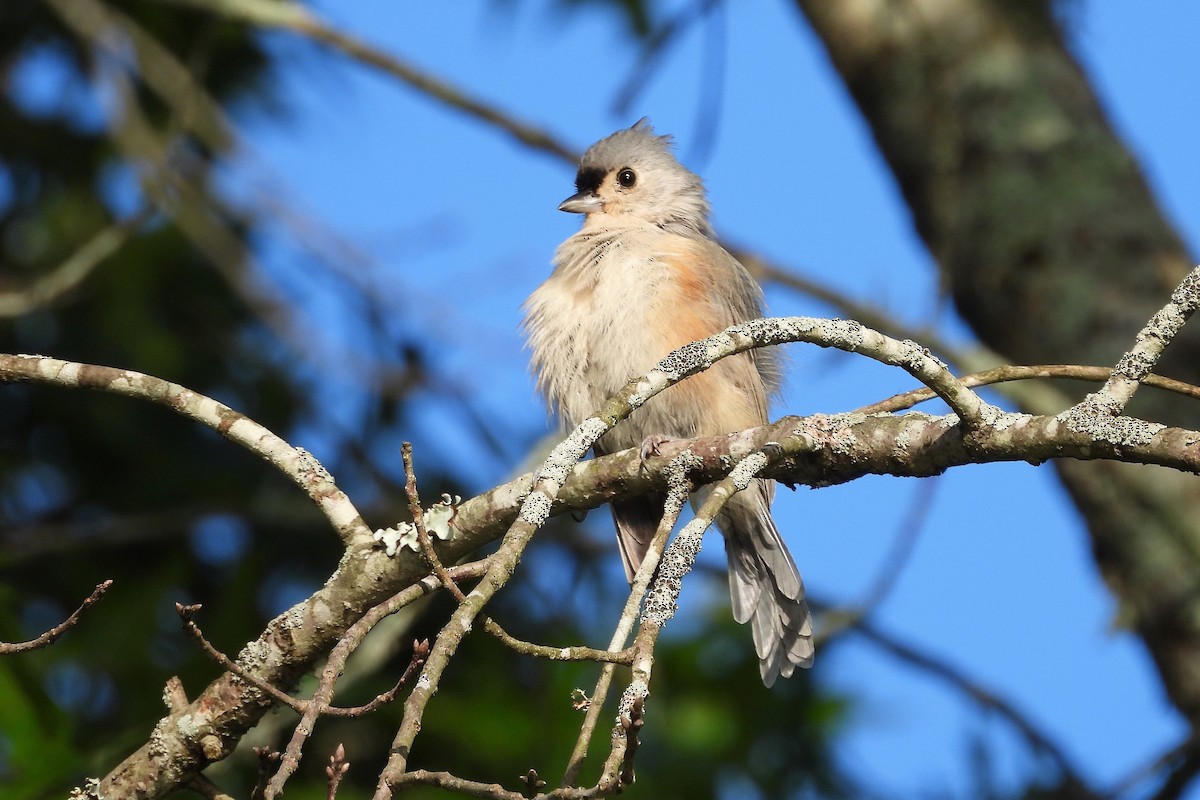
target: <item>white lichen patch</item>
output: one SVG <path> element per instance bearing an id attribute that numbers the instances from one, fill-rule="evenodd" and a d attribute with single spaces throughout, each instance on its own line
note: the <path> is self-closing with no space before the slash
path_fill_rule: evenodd
<path id="1" fill-rule="evenodd" d="M 552 506 L 551 498 L 542 491 L 535 491 L 528 496 L 522 505 L 519 514 L 519 519 L 527 525 L 540 526 L 549 516 Z"/>
<path id="2" fill-rule="evenodd" d="M 281 618 L 281 626 L 287 629 L 299 629 L 303 626 L 309 613 L 306 609 L 306 604 L 301 603 L 290 608 Z M 312 603 L 311 616 L 318 618 L 328 617 L 328 606 L 323 601 L 317 600 Z"/>
<path id="3" fill-rule="evenodd" d="M 902 459 L 906 458 L 913 443 L 912 429 L 908 426 L 904 426 L 899 432 L 894 440 L 891 453 L 893 458 Z"/>
<path id="4" fill-rule="evenodd" d="M 716 356 L 720 355 L 720 351 L 715 352 L 705 340 L 698 342 L 692 342 L 668 354 L 660 360 L 646 377 L 650 383 L 657 384 L 661 381 L 666 382 L 676 380 L 686 372 L 690 370 L 695 370 L 708 365 Z"/>
<path id="5" fill-rule="evenodd" d="M 440 500 L 424 512 L 423 518 L 426 530 L 431 538 L 443 541 L 450 540 L 453 536 L 452 524 L 457 512 L 457 507 L 462 501 L 461 497 L 443 493 Z M 372 535 L 374 540 L 383 545 L 386 555 L 393 558 L 402 547 L 416 552 L 420 551 L 419 537 L 415 526 L 411 523 L 402 521 L 394 527 L 376 530 Z"/>
<path id="6" fill-rule="evenodd" d="M 240 666 L 251 669 L 266 662 L 270 657 L 272 651 L 272 647 L 261 639 L 256 639 L 247 643 L 237 656 L 236 661 Z"/>
<path id="7" fill-rule="evenodd" d="M 789 317 L 750 320 L 737 326 L 737 330 L 743 332 L 749 337 L 758 342 L 771 343 L 777 343 L 793 341 L 803 339 L 814 327 L 812 318 L 803 317 Z"/>
<path id="8" fill-rule="evenodd" d="M 424 514 L 424 518 L 426 529 L 430 535 L 444 541 L 452 539 L 452 531 L 451 526 L 457 511 L 457 507 L 462 501 L 461 496 L 443 493 L 439 502 L 430 507 Z"/>
<path id="9" fill-rule="evenodd" d="M 863 422 L 868 418 L 865 414 L 854 412 L 833 414 L 815 414 L 806 418 L 810 433 L 797 429 L 792 435 L 810 435 L 814 442 L 818 442 L 828 451 L 841 456 L 850 455 L 856 448 L 856 440 L 850 430 L 854 426 Z"/>
<path id="10" fill-rule="evenodd" d="M 747 456 L 730 472 L 729 478 L 739 490 L 745 490 L 749 485 L 751 480 L 769 464 L 769 460 L 765 453 L 758 451 Z"/>
<path id="11" fill-rule="evenodd" d="M 197 737 L 202 729 L 202 725 L 190 714 L 186 714 L 177 718 L 175 722 L 176 729 L 181 736 L 189 739 Z"/>
<path id="12" fill-rule="evenodd" d="M 814 327 L 828 345 L 846 351 L 855 352 L 861 348 L 865 340 L 866 328 L 856 321 L 832 319 L 834 320 L 822 320 Z"/>
<path id="13" fill-rule="evenodd" d="M 988 425 L 997 431 L 1004 431 L 1024 426 L 1034 419 L 1032 415 L 1023 413 L 1009 412 L 1002 412 L 1002 411 L 992 419 L 985 419 Z M 987 408 L 999 411 L 996 407 L 988 404 Z"/>
<path id="14" fill-rule="evenodd" d="M 978 407 L 978 417 L 981 423 L 993 427 L 997 427 L 1004 418 L 1009 416 L 1007 412 L 992 404 L 981 400 Z"/>
<path id="15" fill-rule="evenodd" d="M 1103 412 L 1105 403 L 1089 403 L 1097 395 L 1091 395 L 1084 402 L 1057 415 L 1056 419 L 1071 431 L 1084 435 L 1095 441 L 1121 446 L 1140 446 L 1148 444 L 1158 433 L 1165 429 L 1165 425 L 1123 416 L 1115 416 Z"/>
<path id="16" fill-rule="evenodd" d="M 608 427 L 604 421 L 597 417 L 592 417 L 583 421 L 568 437 L 563 444 L 570 444 L 569 450 L 561 454 L 564 460 L 569 458 L 571 463 L 567 465 L 568 471 L 581 458 L 597 439 L 607 431 Z M 551 458 L 555 457 L 553 452 Z"/>
<path id="17" fill-rule="evenodd" d="M 1156 358 L 1145 350 L 1135 349 L 1121 357 L 1114 369 L 1115 373 L 1140 381 L 1150 372 L 1156 362 Z"/>
<path id="18" fill-rule="evenodd" d="M 667 466 L 663 471 L 663 475 L 670 486 L 682 485 L 686 484 L 688 472 L 703 466 L 703 460 L 689 451 L 684 451 L 670 460 Z"/>
<path id="19" fill-rule="evenodd" d="M 1200 265 L 1192 270 L 1176 288 L 1172 294 L 1171 299 L 1173 303 L 1185 308 L 1193 309 L 1200 305 Z"/>
<path id="20" fill-rule="evenodd" d="M 72 789 L 69 795 L 69 800 L 101 800 L 100 789 L 101 782 L 99 778 L 92 777 L 86 779 L 82 787 L 76 787 Z"/>
<path id="21" fill-rule="evenodd" d="M 418 539 L 415 526 L 407 522 L 402 522 L 393 527 L 376 530 L 373 534 L 373 539 L 377 542 L 383 544 L 386 555 L 392 558 L 402 548 L 418 549 Z"/>

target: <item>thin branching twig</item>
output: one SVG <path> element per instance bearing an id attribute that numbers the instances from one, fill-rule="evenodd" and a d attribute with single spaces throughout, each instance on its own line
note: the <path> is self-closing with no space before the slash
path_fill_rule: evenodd
<path id="1" fill-rule="evenodd" d="M 101 600 L 104 595 L 113 584 L 113 580 L 106 580 L 96 586 L 92 593 L 84 600 L 80 606 L 61 623 L 49 629 L 33 639 L 18 643 L 8 643 L 0 642 L 0 655 L 17 654 L 46 647 L 52 644 L 63 634 L 75 626 L 85 612 Z"/>

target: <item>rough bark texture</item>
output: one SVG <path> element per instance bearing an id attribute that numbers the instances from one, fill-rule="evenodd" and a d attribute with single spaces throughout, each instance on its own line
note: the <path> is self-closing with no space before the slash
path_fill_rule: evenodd
<path id="1" fill-rule="evenodd" d="M 863 113 L 912 210 L 915 225 L 936 258 L 959 310 L 984 342 L 1016 363 L 1051 361 L 1112 365 L 1190 266 L 1184 246 L 1161 213 L 1133 157 L 1115 135 L 1045 0 L 797 0 Z M 1121 603 L 1121 622 L 1136 629 L 1154 657 L 1169 696 L 1196 728 L 1200 722 L 1200 518 L 1194 511 L 1200 495 L 1200 480 L 1150 467 L 1062 461 L 1057 467 L 1078 508 L 1087 520 L 1098 565 Z M 1200 381 L 1200 339 L 1194 326 L 1168 350 L 1160 371 L 1191 382 Z M 1167 397 L 1139 397 L 1130 412 L 1169 422 L 1196 418 L 1196 406 Z"/>

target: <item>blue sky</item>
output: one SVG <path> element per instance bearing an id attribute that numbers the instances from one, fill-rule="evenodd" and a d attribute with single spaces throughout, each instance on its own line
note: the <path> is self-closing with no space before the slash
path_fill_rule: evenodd
<path id="1" fill-rule="evenodd" d="M 701 26 L 683 38 L 646 82 L 627 114 L 613 114 L 613 100 L 636 62 L 636 51 L 616 18 L 590 7 L 562 17 L 544 3 L 506 3 L 442 4 L 364 0 L 325 9 L 334 23 L 557 134 L 578 148 L 644 115 L 677 138 L 681 158 L 706 179 L 719 233 L 882 307 L 908 323 L 933 325 L 956 342 L 970 339 L 937 295 L 934 270 L 867 131 L 801 17 L 782 0 L 740 0 L 724 17 L 723 70 L 713 72 L 712 32 Z M 362 67 L 314 58 L 297 40 L 280 36 L 271 45 L 296 62 L 285 74 L 294 118 L 284 127 L 252 115 L 243 128 L 254 152 L 229 179 L 238 192 L 265 185 L 367 256 L 354 269 L 396 308 L 396 324 L 420 335 L 448 378 L 470 393 L 502 437 L 526 442 L 551 429 L 527 373 L 517 326 L 521 301 L 547 275 L 552 251 L 579 223 L 554 208 L 572 189 L 573 170 Z M 1112 629 L 1114 605 L 1095 572 L 1084 534 L 1047 466 L 994 465 L 941 476 L 910 562 L 876 618 L 882 628 L 949 661 L 1010 699 L 1060 742 L 1100 789 L 1109 786 L 1182 737 L 1185 728 L 1162 696 L 1149 659 L 1133 636 Z M 1076 47 L 1118 129 L 1140 159 L 1163 205 L 1191 243 L 1200 231 L 1200 161 L 1195 156 L 1195 31 L 1200 30 L 1200 5 L 1131 3 L 1070 3 Z M 862 700 L 840 757 L 866 780 L 904 792 L 941 788 L 967 793 L 965 736 L 980 733 L 1001 748 L 1000 775 L 1022 772 L 1030 756 L 1000 720 L 985 720 L 950 691 L 855 641 L 829 652 L 822 679 Z M 920 487 L 913 481 L 876 477 L 850 486 L 780 494 L 776 514 L 812 593 L 829 601 L 854 603 L 872 583 Z M 900 372 L 794 346 L 788 384 L 775 409 L 778 414 L 847 410 L 912 386 Z M 404 433 L 421 453 L 460 465 L 462 476 L 481 489 L 505 479 L 517 465 L 488 455 L 449 410 L 427 401 Z M 263 246 L 273 278 L 302 301 L 311 322 L 353 348 L 356 324 L 282 232 Z M 720 103 L 711 150 L 699 153 L 696 119 L 718 75 Z M 774 314 L 830 315 L 830 310 L 792 293 L 770 290 L 767 301 Z M 338 404 L 344 388 L 333 381 L 326 388 L 329 411 L 352 423 L 355 410 Z M 297 444 L 319 450 L 321 433 Z"/>

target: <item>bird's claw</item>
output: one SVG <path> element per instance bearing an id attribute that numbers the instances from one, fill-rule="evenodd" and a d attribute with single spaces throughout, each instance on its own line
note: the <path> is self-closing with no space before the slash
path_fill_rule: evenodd
<path id="1" fill-rule="evenodd" d="M 662 434 L 651 434 L 644 439 L 639 448 L 639 454 L 640 458 L 643 462 L 652 457 L 660 455 L 660 450 L 661 446 L 673 440 L 673 437 Z"/>

